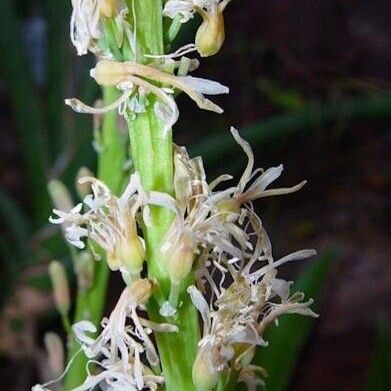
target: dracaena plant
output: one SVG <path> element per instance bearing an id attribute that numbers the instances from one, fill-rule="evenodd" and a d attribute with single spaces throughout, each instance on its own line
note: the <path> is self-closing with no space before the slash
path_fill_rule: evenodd
<path id="1" fill-rule="evenodd" d="M 204 96 L 228 93 L 228 88 L 217 82 L 188 75 L 199 66 L 198 54 L 202 57 L 214 55 L 222 46 L 225 34 L 223 12 L 230 0 L 72 0 L 71 40 L 80 56 L 93 52 L 98 60 L 90 75 L 103 90 L 103 103 L 90 106 L 75 98 L 65 100 L 76 112 L 93 114 L 95 119 L 95 145 L 98 152 L 98 172 L 96 176 L 81 169 L 76 184 L 81 201 L 75 204 L 61 182 L 53 181 L 48 185 L 55 205 L 50 221 L 61 226 L 71 251 L 78 284 L 74 318 L 69 318 L 70 299 L 65 272 L 60 263 L 54 262 L 50 268 L 56 302 L 68 334 L 68 364 L 59 379 L 33 387 L 33 391 L 57 389 L 80 391 L 97 389 L 117 391 L 144 390 L 234 390 L 241 381 L 252 391 L 262 384 L 266 372 L 253 362 L 255 350 L 266 346 L 265 331 L 281 314 L 294 313 L 316 317 L 303 293 L 290 294 L 290 282 L 277 278 L 277 268 L 284 263 L 314 255 L 314 250 L 301 250 L 277 260 L 273 258 L 272 245 L 261 220 L 253 208 L 253 201 L 263 198 L 298 191 L 306 182 L 287 188 L 268 188 L 282 173 L 283 165 L 265 170 L 254 167 L 254 152 L 236 129 L 231 128 L 233 139 L 242 149 L 248 164 L 237 184 L 232 184 L 230 175 L 223 175 L 211 181 L 206 176 L 201 157 L 190 157 L 185 149 L 172 142 L 172 129 L 180 115 L 175 99 L 178 93 L 184 92 L 202 109 L 220 113 L 222 109 Z M 114 308 L 107 317 L 101 317 L 109 271 L 121 274 L 125 286 Z M 193 42 L 173 51 L 170 44 L 183 25 L 197 14 L 203 18 Z M 127 124 L 128 132 L 126 138 L 120 130 L 121 123 Z"/>

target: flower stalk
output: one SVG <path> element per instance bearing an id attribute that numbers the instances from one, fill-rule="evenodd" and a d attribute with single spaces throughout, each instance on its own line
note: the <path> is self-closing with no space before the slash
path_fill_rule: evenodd
<path id="1" fill-rule="evenodd" d="M 165 131 L 165 126 L 157 117 L 152 108 L 146 110 L 146 113 L 139 114 L 134 120 L 128 119 L 130 141 L 135 168 L 139 172 L 144 188 L 148 191 L 154 190 L 174 195 L 174 177 L 172 131 Z M 191 376 L 192 367 L 196 354 L 199 335 L 198 315 L 189 298 L 184 296 L 182 305 L 171 321 L 178 326 L 178 333 L 159 333 L 156 338 L 165 380 L 165 390 L 170 391 L 179 390 L 188 391 L 195 390 Z M 173 212 L 163 207 L 151 206 L 151 225 L 144 229 L 146 242 L 148 265 L 148 273 L 150 278 L 156 278 L 159 282 L 159 286 L 155 295 L 155 300 L 151 301 L 148 308 L 151 319 L 156 322 L 161 322 L 165 320 L 159 313 L 160 306 L 169 295 L 170 287 L 170 278 L 164 264 L 160 249 L 164 238 L 173 220 Z M 138 38 L 143 44 L 144 54 L 161 54 L 164 46 L 162 24 L 162 2 L 153 0 L 134 0 L 135 16 L 138 22 Z M 181 288 L 182 295 L 186 288 L 186 283 Z M 190 284 L 191 276 L 186 282 Z"/>

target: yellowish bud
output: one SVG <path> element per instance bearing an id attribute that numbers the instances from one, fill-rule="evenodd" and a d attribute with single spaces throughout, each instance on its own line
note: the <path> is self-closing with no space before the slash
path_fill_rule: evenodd
<path id="1" fill-rule="evenodd" d="M 110 269 L 114 271 L 116 271 L 120 269 L 121 265 L 121 259 L 119 256 L 117 251 L 112 251 L 114 252 L 107 253 L 107 263 Z"/>
<path id="2" fill-rule="evenodd" d="M 107 18 L 111 18 L 116 15 L 117 15 L 118 11 L 118 0 L 105 0 L 100 6 L 100 13 Z"/>
<path id="3" fill-rule="evenodd" d="M 61 181 L 55 180 L 51 180 L 48 184 L 48 191 L 54 205 L 56 209 L 69 211 L 74 207 L 71 196 L 65 185 Z"/>
<path id="4" fill-rule="evenodd" d="M 79 182 L 79 180 L 85 177 L 95 177 L 89 169 L 85 167 L 82 167 L 78 170 L 77 175 L 75 181 L 75 186 L 78 194 L 81 199 L 82 199 L 86 196 L 91 193 L 91 182 L 87 181 L 82 183 Z"/>
<path id="5" fill-rule="evenodd" d="M 129 290 L 130 298 L 131 301 L 138 304 L 144 304 L 149 298 L 152 294 L 153 290 L 155 286 L 154 282 L 150 279 L 139 279 L 132 282 L 132 283 L 127 289 Z"/>
<path id="6" fill-rule="evenodd" d="M 86 291 L 92 286 L 94 275 L 95 262 L 91 255 L 88 251 L 83 251 L 78 254 L 77 261 L 75 264 L 75 272 L 77 276 L 78 285 L 81 290 Z"/>
<path id="7" fill-rule="evenodd" d="M 46 350 L 48 358 L 48 363 L 53 376 L 56 377 L 60 376 L 64 370 L 64 362 L 65 358 L 64 349 L 63 343 L 60 337 L 55 333 L 51 332 L 47 332 L 44 336 L 44 343 Z"/>
<path id="8" fill-rule="evenodd" d="M 120 245 L 119 254 L 123 266 L 133 275 L 139 274 L 142 268 L 143 262 L 145 258 L 145 249 L 143 244 L 140 238 L 136 235 L 133 237 L 129 239 L 131 240 L 122 241 Z"/>
<path id="9" fill-rule="evenodd" d="M 104 86 L 115 86 L 124 81 L 128 75 L 128 72 L 126 67 L 126 63 L 119 62 L 108 60 L 102 60 L 97 63 L 95 68 L 91 70 L 91 75 L 96 81 L 99 85 Z"/>
<path id="10" fill-rule="evenodd" d="M 49 273 L 52 283 L 55 303 L 58 310 L 61 314 L 67 314 L 70 308 L 70 293 L 68 281 L 65 269 L 61 263 L 57 261 L 52 261 L 49 266 Z"/>
<path id="11" fill-rule="evenodd" d="M 195 43 L 198 51 L 202 57 L 208 57 L 214 55 L 219 52 L 225 39 L 225 30 L 223 12 L 224 7 L 220 5 L 214 5 L 210 11 L 206 11 L 196 6 L 196 11 L 200 14 L 203 19 L 203 21 L 196 34 Z"/>
<path id="12" fill-rule="evenodd" d="M 168 265 L 167 270 L 172 281 L 178 283 L 190 273 L 193 263 L 194 259 L 194 255 L 193 242 L 190 235 L 185 232 L 181 237 L 180 243 L 175 243 L 171 248 L 173 249 L 167 252 L 167 259 Z"/>
<path id="13" fill-rule="evenodd" d="M 208 391 L 214 389 L 217 384 L 219 377 L 218 373 L 208 361 L 204 358 L 204 353 L 201 349 L 198 353 L 194 362 L 192 372 L 193 382 L 197 389 L 197 391 Z"/>

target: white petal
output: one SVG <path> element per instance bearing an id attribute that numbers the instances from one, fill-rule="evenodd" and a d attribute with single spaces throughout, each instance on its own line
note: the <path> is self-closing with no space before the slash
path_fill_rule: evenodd
<path id="1" fill-rule="evenodd" d="M 178 76 L 177 78 L 188 85 L 192 89 L 202 94 L 210 95 L 229 94 L 229 88 L 225 86 L 218 82 L 206 79 L 189 76 Z"/>

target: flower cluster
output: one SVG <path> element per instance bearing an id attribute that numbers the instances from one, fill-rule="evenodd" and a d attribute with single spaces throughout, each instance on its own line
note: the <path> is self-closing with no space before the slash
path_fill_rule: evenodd
<path id="1" fill-rule="evenodd" d="M 103 108 L 98 108 L 87 106 L 79 100 L 74 98 L 65 100 L 66 104 L 70 106 L 79 113 L 101 114 L 117 109 L 120 114 L 129 116 L 129 110 L 133 118 L 136 113 L 144 112 L 149 103 L 145 96 L 152 93 L 158 100 L 153 106 L 155 113 L 168 130 L 175 124 L 179 116 L 179 112 L 173 96 L 176 90 L 183 91 L 202 109 L 219 113 L 224 110 L 203 96 L 229 93 L 229 89 L 217 82 L 190 76 L 173 75 L 162 70 L 168 62 L 172 63 L 174 69 L 180 67 L 179 63 L 187 63 L 188 69 L 193 69 L 194 64 L 191 60 L 183 58 L 179 61 L 168 59 L 161 63 L 153 63 L 148 66 L 131 62 L 119 62 L 111 60 L 100 60 L 95 68 L 91 70 L 91 75 L 100 86 L 115 86 L 122 92 L 120 97 L 114 102 Z M 153 83 L 160 83 L 168 87 L 160 88 Z"/>
<path id="2" fill-rule="evenodd" d="M 97 327 L 87 319 L 72 325 L 72 330 L 84 353 L 96 368 L 91 374 L 87 365 L 87 379 L 75 391 L 86 391 L 96 388 L 111 391 L 158 389 L 164 382 L 158 353 L 152 333 L 182 332 L 175 324 L 186 294 L 202 317 L 202 335 L 193 365 L 193 383 L 199 391 L 214 390 L 222 374 L 229 378 L 231 373 L 238 374 L 237 381 L 245 383 L 250 391 L 262 383 L 263 368 L 252 365 L 255 349 L 267 345 L 264 334 L 267 327 L 277 321 L 280 315 L 294 313 L 310 316 L 318 316 L 309 308 L 313 300 L 306 300 L 301 292 L 291 293 L 291 282 L 277 278 L 277 268 L 285 263 L 314 256 L 315 250 L 300 250 L 275 261 L 270 239 L 252 202 L 265 197 L 288 194 L 300 190 L 306 182 L 285 188 L 268 188 L 282 173 L 283 165 L 266 169 L 254 168 L 254 154 L 248 142 L 241 138 L 237 130 L 231 127 L 232 136 L 247 157 L 247 165 L 237 184 L 222 188 L 232 177 L 225 173 L 209 183 L 200 157 L 190 158 L 185 147 L 174 146 L 173 160 L 174 178 L 174 194 L 144 190 L 138 171 L 132 173 L 121 196 L 114 195 L 106 184 L 92 176 L 80 177 L 79 182 L 85 194 L 82 201 L 74 207 L 69 200 L 54 210 L 50 222 L 61 225 L 68 243 L 81 250 L 88 246 L 94 255 L 103 253 L 111 270 L 121 272 L 126 285 L 111 315 L 101 321 L 102 330 L 97 337 Z M 90 51 L 97 55 L 98 61 L 91 74 L 99 86 L 117 87 L 120 98 L 105 107 L 89 107 L 77 99 L 68 99 L 65 103 L 80 113 L 103 114 L 115 109 L 130 122 L 146 111 L 160 119 L 164 138 L 179 117 L 179 111 L 174 99 L 176 92 L 184 92 L 202 109 L 219 113 L 223 110 L 204 96 L 228 93 L 228 88 L 216 82 L 187 75 L 200 63 L 183 56 L 196 49 L 203 58 L 217 53 L 225 40 L 223 12 L 230 0 L 169 0 L 164 3 L 164 16 L 180 23 L 186 23 L 197 12 L 203 19 L 195 38 L 195 44 L 186 45 L 172 54 L 144 55 L 142 63 L 138 57 L 136 19 L 126 6 L 133 2 L 117 0 L 72 0 L 71 38 L 80 56 Z M 152 252 L 160 258 L 159 266 L 164 272 L 164 289 L 159 289 L 162 282 L 151 278 L 143 236 L 147 242 L 149 254 L 148 228 L 152 226 L 151 206 L 169 209 L 172 217 L 171 224 Z M 155 300 L 162 319 L 167 318 L 170 323 L 153 323 L 140 314 L 156 288 L 161 290 Z M 34 386 L 33 391 L 48 390 L 48 384 Z M 115 39 L 106 39 L 115 30 Z"/>
<path id="3" fill-rule="evenodd" d="M 193 369 L 193 381 L 200 390 L 210 390 L 214 388 L 221 373 L 232 368 L 238 371 L 243 371 L 242 378 L 252 388 L 259 380 L 255 375 L 261 369 L 249 367 L 256 346 L 264 346 L 263 334 L 266 327 L 283 314 L 288 313 L 316 316 L 309 308 L 312 301 L 303 301 L 304 295 L 300 293 L 290 294 L 290 283 L 276 278 L 277 267 L 289 261 L 306 258 L 315 255 L 315 250 L 301 250 L 274 261 L 270 239 L 253 209 L 251 201 L 262 197 L 285 194 L 299 190 L 305 182 L 289 188 L 268 189 L 269 185 L 281 175 L 282 165 L 266 170 L 257 169 L 253 171 L 254 157 L 249 144 L 241 138 L 235 129 L 231 129 L 232 135 L 248 156 L 248 164 L 238 184 L 223 190 L 215 190 L 222 182 L 232 178 L 225 174 L 208 185 L 201 158 L 190 159 L 184 148 L 178 148 L 175 155 L 175 184 L 178 214 L 167 234 L 162 250 L 167 256 L 173 289 L 193 266 L 196 276 L 196 286 L 189 287 L 188 291 L 203 320 L 203 337 L 199 343 L 199 350 Z M 163 313 L 170 313 L 165 305 Z M 175 300 L 168 303 L 175 307 Z"/>
<path id="4" fill-rule="evenodd" d="M 139 175 L 136 173 L 131 176 L 128 184 L 120 197 L 116 197 L 102 181 L 92 177 L 84 177 L 79 179 L 80 184 L 90 184 L 92 193 L 85 196 L 84 200 L 69 211 L 53 210 L 55 217 L 50 217 L 50 222 L 62 225 L 65 233 L 65 237 L 70 244 L 80 249 L 86 246 L 82 239 L 88 237 L 105 252 L 109 267 L 113 270 L 121 270 L 123 276 L 126 281 L 139 277 L 145 256 L 145 251 L 143 239 L 138 236 L 137 217 L 141 209 L 145 224 L 149 224 L 149 205 L 158 205 L 170 208 L 175 208 L 175 202 L 169 195 L 157 192 L 145 192 L 141 185 Z"/>
<path id="5" fill-rule="evenodd" d="M 89 321 L 84 320 L 73 325 L 72 329 L 86 356 L 90 359 L 90 363 L 97 364 L 99 369 L 98 374 L 87 373 L 87 377 L 83 384 L 74 389 L 74 391 L 88 391 L 99 385 L 102 389 L 109 391 L 130 390 L 148 390 L 155 391 L 163 382 L 163 377 L 155 374 L 153 370 L 159 366 L 159 358 L 153 343 L 149 336 L 153 332 L 178 332 L 176 325 L 152 323 L 138 314 L 137 309 L 142 307 L 152 294 L 153 282 L 147 279 L 138 279 L 125 288 L 109 318 L 102 318 L 102 331 L 95 339 L 90 335 L 97 332 L 95 325 Z M 36 386 L 33 391 L 49 390 L 45 388 L 53 382 L 40 386 Z"/>

